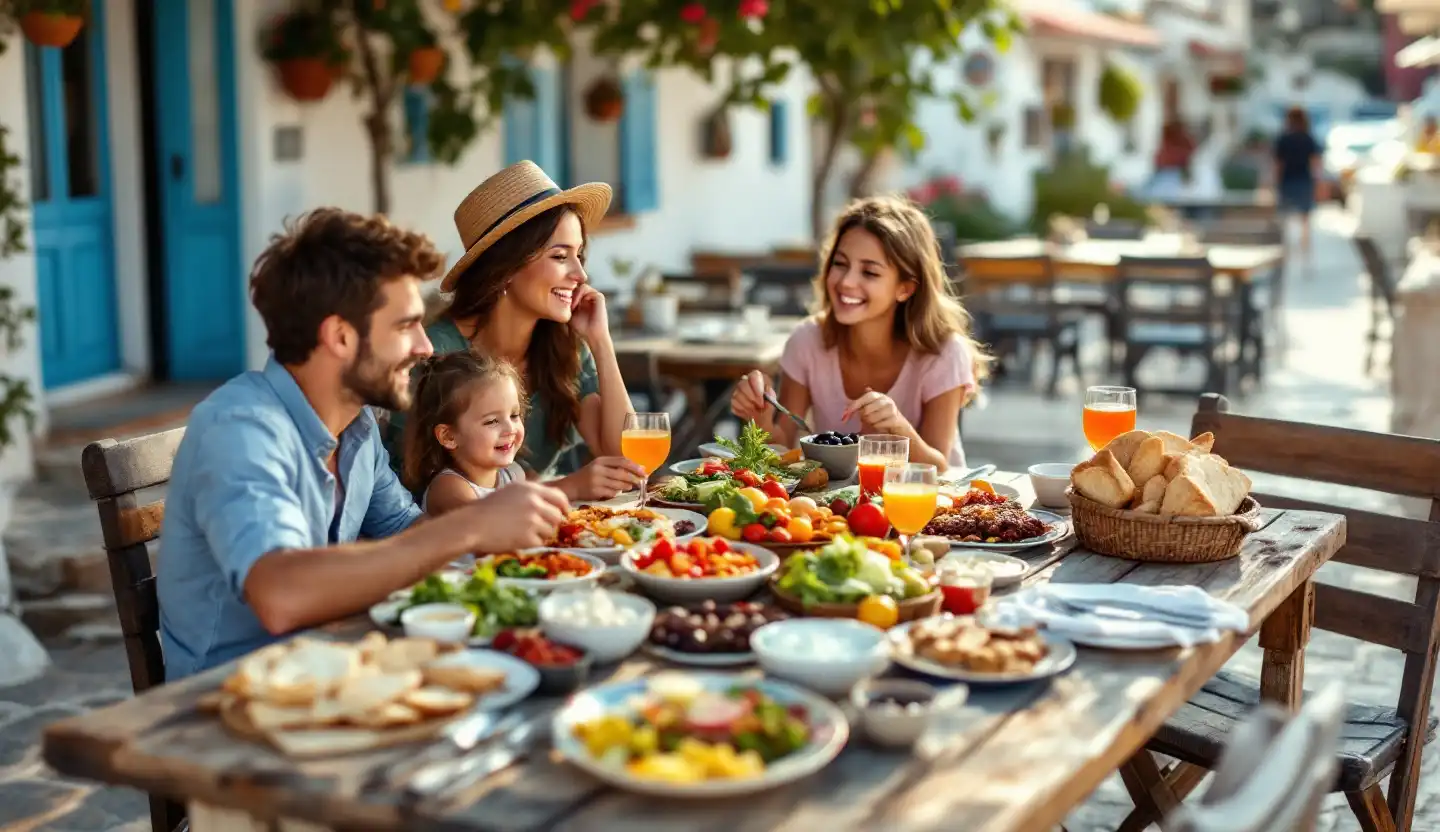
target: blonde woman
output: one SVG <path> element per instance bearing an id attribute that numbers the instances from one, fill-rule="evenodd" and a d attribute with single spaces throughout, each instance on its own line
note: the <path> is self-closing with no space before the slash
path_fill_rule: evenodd
<path id="1" fill-rule="evenodd" d="M 960 410 L 975 393 L 991 359 L 969 335 L 969 317 L 951 289 L 928 217 L 910 202 L 889 196 L 854 201 L 838 220 L 824 252 L 823 269 L 814 282 L 820 313 L 797 328 L 788 341 L 781 360 L 780 403 L 795 413 L 811 413 L 810 425 L 817 431 L 899 434 L 910 438 L 911 461 L 933 463 L 942 470 L 966 462 L 957 427 Z M 784 444 L 794 445 L 798 438 L 792 421 L 777 418 L 763 398 L 771 391 L 769 379 L 753 370 L 738 385 L 731 401 L 732 412 L 743 420 L 753 419 Z"/>

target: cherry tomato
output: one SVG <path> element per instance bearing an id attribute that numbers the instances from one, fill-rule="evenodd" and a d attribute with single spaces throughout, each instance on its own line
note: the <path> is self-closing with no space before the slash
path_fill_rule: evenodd
<path id="1" fill-rule="evenodd" d="M 744 469 L 734 472 L 734 478 L 746 487 L 759 487 L 761 483 L 760 479 L 754 472 Z"/>
<path id="2" fill-rule="evenodd" d="M 889 524 L 881 508 L 873 503 L 865 502 L 854 507 L 846 518 L 850 529 L 857 536 L 883 538 L 887 536 L 890 530 Z"/>
<path id="3" fill-rule="evenodd" d="M 858 606 L 857 617 L 860 621 L 882 629 L 888 629 L 897 623 L 899 614 L 898 605 L 895 599 L 887 595 L 871 595 L 864 598 Z"/>
<path id="4" fill-rule="evenodd" d="M 764 542 L 770 530 L 765 526 L 760 523 L 752 523 L 745 526 L 742 532 L 743 540 L 755 543 Z"/>
<path id="5" fill-rule="evenodd" d="M 718 537 L 712 540 L 712 551 L 716 554 L 722 555 L 730 552 L 731 548 L 727 540 L 723 538 Z"/>
<path id="6" fill-rule="evenodd" d="M 772 498 L 788 501 L 789 494 L 785 486 L 776 480 L 771 479 L 767 479 L 761 486 L 762 491 L 768 496 Z"/>
<path id="7" fill-rule="evenodd" d="M 709 459 L 704 462 L 699 471 L 700 475 L 712 475 L 729 472 L 729 468 L 728 464 L 722 460 L 714 459 Z"/>
<path id="8" fill-rule="evenodd" d="M 767 538 L 769 542 L 784 543 L 792 542 L 793 539 L 791 533 L 784 527 L 778 526 L 769 530 Z"/>

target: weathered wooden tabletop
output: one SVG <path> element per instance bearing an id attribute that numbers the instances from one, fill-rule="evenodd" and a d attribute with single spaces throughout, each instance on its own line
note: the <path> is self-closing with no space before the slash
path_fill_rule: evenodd
<path id="1" fill-rule="evenodd" d="M 1142 240 L 1088 240 L 1066 245 L 1059 245 L 1035 238 L 1015 239 L 962 246 L 958 251 L 967 272 L 990 276 L 992 267 L 999 270 L 1007 259 L 1050 256 L 1061 279 L 1109 280 L 1114 278 L 1122 256 L 1154 258 L 1189 256 L 1182 249 L 1177 235 L 1153 235 Z M 1216 274 L 1246 280 L 1271 269 L 1284 259 L 1284 246 L 1225 244 L 1204 244 L 1196 254 L 1202 254 L 1208 258 Z"/>
<path id="2" fill-rule="evenodd" d="M 1134 753 L 1168 717 L 1233 655 L 1246 638 L 1229 635 L 1217 643 L 1191 649 L 1118 652 L 1082 648 L 1074 669 L 1048 683 L 974 690 L 965 715 L 932 758 L 875 749 L 856 736 L 839 758 L 821 773 L 790 786 L 741 799 L 696 802 L 644 797 L 617 791 L 543 754 L 480 783 L 448 805 L 407 812 L 400 809 L 398 785 L 358 794 L 368 774 L 415 753 L 413 747 L 321 761 L 295 762 L 263 747 L 234 739 L 211 717 L 195 711 L 196 698 L 216 688 L 231 669 L 224 666 L 104 709 L 52 724 L 44 734 L 44 758 L 62 774 L 129 786 L 187 801 L 195 831 L 277 828 L 526 830 L 693 829 L 738 830 L 1000 830 L 1027 832 L 1049 829 Z M 1026 582 L 1117 582 L 1197 585 L 1248 610 L 1253 629 L 1268 619 L 1261 639 L 1267 650 L 1261 689 L 1271 698 L 1295 706 L 1300 692 L 1312 575 L 1344 542 L 1344 518 L 1313 512 L 1264 510 L 1265 527 L 1249 537 L 1240 557 L 1216 564 L 1180 566 L 1141 564 L 1093 554 L 1066 542 L 1022 554 L 1037 568 Z M 612 676 L 626 679 L 654 671 L 657 663 L 636 657 L 615 668 Z M 368 622 L 361 616 L 326 628 L 335 637 L 357 637 Z M 992 479 L 1018 487 L 1027 503 L 1034 497 L 1024 475 L 1000 474 Z"/>

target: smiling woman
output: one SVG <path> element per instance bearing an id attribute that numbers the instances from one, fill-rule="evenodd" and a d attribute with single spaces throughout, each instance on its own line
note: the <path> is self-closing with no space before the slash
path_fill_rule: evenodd
<path id="1" fill-rule="evenodd" d="M 560 456 L 582 441 L 596 459 L 555 483 L 573 499 L 607 499 L 640 483 L 643 470 L 619 456 L 624 419 L 631 408 L 610 335 L 604 297 L 590 285 L 583 266 L 588 231 L 603 218 L 612 198 L 608 184 L 587 184 L 563 191 L 537 166 L 527 160 L 506 168 L 477 187 L 456 210 L 456 224 L 467 250 L 442 282 L 442 290 L 453 293 L 449 307 L 427 330 L 437 355 L 471 349 L 509 362 L 520 370 L 530 397 L 520 464 L 535 477 L 554 474 Z M 397 412 L 389 425 L 392 462 L 401 467 L 399 441 L 406 419 Z"/>

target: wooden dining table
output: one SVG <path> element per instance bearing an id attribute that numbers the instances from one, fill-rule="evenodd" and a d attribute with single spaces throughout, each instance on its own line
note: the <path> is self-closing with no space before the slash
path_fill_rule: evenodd
<path id="1" fill-rule="evenodd" d="M 214 716 L 196 710 L 200 697 L 213 692 L 234 669 L 233 663 L 158 688 L 126 701 L 49 725 L 43 735 L 43 758 L 60 774 L 132 787 L 186 802 L 194 832 L 273 829 L 620 830 L 648 829 L 811 830 L 863 829 L 1040 832 L 1058 823 L 1102 781 L 1139 751 L 1160 725 L 1192 695 L 1258 630 L 1264 652 L 1262 695 L 1293 708 L 1300 701 L 1315 571 L 1344 543 L 1345 519 L 1329 513 L 1266 509 L 1263 528 L 1249 536 L 1239 557 L 1209 565 L 1147 564 L 1099 555 L 1076 546 L 1073 536 L 1019 555 L 1032 565 L 1024 583 L 1071 582 L 1198 586 L 1248 612 L 1251 634 L 1226 634 L 1215 642 L 1185 649 L 1119 651 L 1081 648 L 1074 667 L 1050 681 L 995 687 L 972 686 L 967 705 L 923 754 L 877 749 L 854 733 L 840 756 L 822 771 L 795 783 L 741 798 L 696 801 L 641 796 L 612 788 L 547 753 L 535 755 L 468 788 L 446 803 L 404 805 L 401 782 L 385 779 L 388 770 L 423 750 L 415 745 L 328 759 L 298 761 L 227 733 Z M 596 681 L 642 678 L 665 665 L 638 653 L 613 668 L 597 668 Z M 354 640 L 373 627 L 361 614 L 316 631 L 319 637 Z M 1014 487 L 1028 505 L 1034 497 L 1025 475 L 1001 472 L 990 481 Z M 541 710 L 561 704 L 554 699 L 530 703 Z"/>

